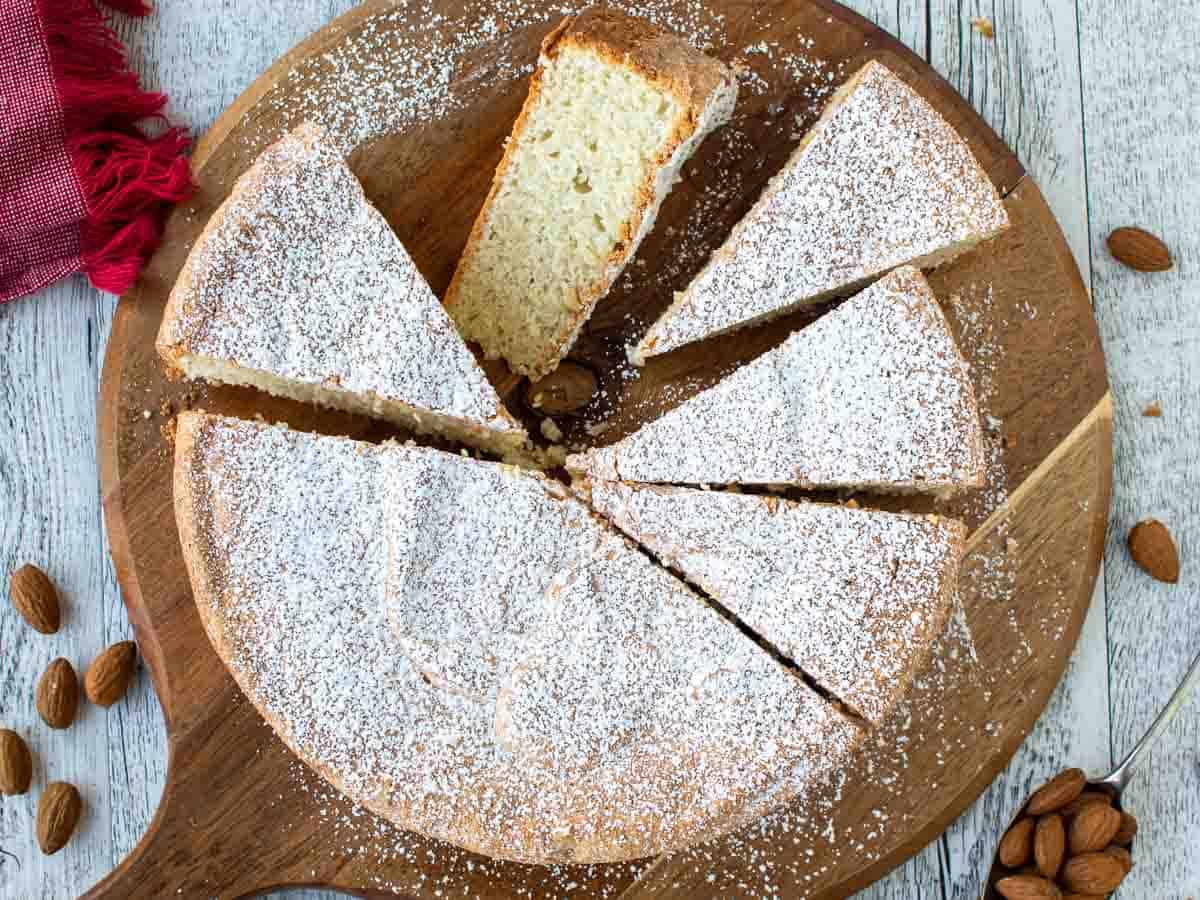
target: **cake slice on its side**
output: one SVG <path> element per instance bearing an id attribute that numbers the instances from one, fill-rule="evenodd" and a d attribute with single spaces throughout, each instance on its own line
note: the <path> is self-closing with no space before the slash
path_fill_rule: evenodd
<path id="1" fill-rule="evenodd" d="M 588 559 L 561 578 L 552 593 L 549 615 L 525 654 L 505 676 L 496 701 L 496 735 L 500 744 L 530 766 L 551 769 L 569 778 L 580 772 L 603 779 L 607 762 L 639 755 L 643 761 L 635 776 L 651 790 L 668 783 L 681 794 L 707 795 L 705 802 L 742 807 L 745 793 L 760 800 L 753 805 L 758 815 L 787 800 L 785 784 L 815 790 L 843 764 L 864 730 L 769 656 L 676 579 L 613 534 Z M 735 791 L 729 793 L 728 776 L 705 777 L 731 771 L 740 772 Z M 628 779 L 631 772 L 613 769 L 612 779 Z"/>
<path id="2" fill-rule="evenodd" d="M 567 458 L 568 469 L 599 479 L 680 484 L 773 484 L 942 494 L 982 484 L 985 464 L 980 416 L 968 370 L 945 318 L 923 275 L 905 266 L 749 364 L 615 444 Z"/>
<path id="3" fill-rule="evenodd" d="M 646 22 L 607 10 L 591 10 L 568 18 L 545 39 L 530 90 L 444 301 L 464 337 L 479 344 L 489 358 L 504 357 L 515 372 L 537 377 L 551 372 L 569 350 L 599 299 L 605 295 L 652 226 L 664 198 L 679 177 L 682 166 L 708 133 L 729 119 L 736 100 L 736 79 L 726 66 Z"/>
<path id="4" fill-rule="evenodd" d="M 591 505 L 662 561 L 707 594 L 826 689 L 873 724 L 881 724 L 924 663 L 951 610 L 965 538 L 965 526 L 952 520 L 849 508 L 836 505 L 788 502 L 777 498 L 682 488 L 591 482 Z"/>
<path id="5" fill-rule="evenodd" d="M 502 454 L 516 451 L 527 443 L 523 429 L 512 419 L 404 248 L 341 157 L 314 126 L 303 125 L 267 149 L 241 178 L 196 242 L 172 292 L 157 339 L 158 352 L 171 367 L 188 377 L 252 386 L 277 395 L 379 417 L 424 433 L 438 434 Z"/>
<path id="6" fill-rule="evenodd" d="M 836 93 L 823 115 L 755 205 L 692 283 L 646 334 L 631 356 L 636 360 L 778 316 L 801 305 L 856 291 L 869 281 L 904 263 L 932 269 L 1007 228 L 1008 217 L 998 193 L 967 145 L 937 111 L 880 62 L 869 62 Z"/>
<path id="7" fill-rule="evenodd" d="M 385 501 L 385 523 L 388 533 L 388 567 L 385 601 L 389 622 L 406 654 L 433 685 L 479 702 L 494 698 L 498 675 L 542 621 L 553 579 L 587 558 L 610 529 L 558 482 L 512 466 L 482 462 L 434 450 L 399 447 L 390 466 Z"/>

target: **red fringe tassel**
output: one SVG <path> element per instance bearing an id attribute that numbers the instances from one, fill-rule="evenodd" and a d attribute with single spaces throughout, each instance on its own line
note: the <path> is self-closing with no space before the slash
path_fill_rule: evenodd
<path id="1" fill-rule="evenodd" d="M 188 198 L 194 190 L 186 153 L 191 141 L 185 129 L 168 128 L 156 137 L 148 137 L 137 123 L 149 119 L 162 124 L 166 95 L 142 90 L 137 75 L 129 69 L 125 48 L 110 28 L 94 0 L 38 0 L 65 122 L 67 145 L 87 203 L 88 217 L 81 228 L 81 243 L 86 275 L 98 289 L 119 295 L 129 289 L 161 240 L 164 219 L 171 206 Z M 141 0 L 104 0 L 106 6 L 134 16 L 144 16 L 152 10 Z"/>

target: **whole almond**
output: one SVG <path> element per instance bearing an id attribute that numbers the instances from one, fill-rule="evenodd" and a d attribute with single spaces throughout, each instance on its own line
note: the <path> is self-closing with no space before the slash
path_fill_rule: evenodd
<path id="1" fill-rule="evenodd" d="M 1056 885 L 1044 878 L 1033 875 L 1016 875 L 1000 879 L 995 886 L 997 892 L 1006 900 L 1060 900 L 1061 892 Z"/>
<path id="2" fill-rule="evenodd" d="M 1061 872 L 1060 881 L 1068 890 L 1080 893 L 1105 895 L 1116 889 L 1127 874 L 1121 861 L 1112 856 L 1102 852 L 1092 852 L 1073 857 L 1067 860 Z"/>
<path id="3" fill-rule="evenodd" d="M 596 374 L 588 367 L 565 359 L 556 370 L 543 378 L 528 385 L 525 394 L 526 405 L 539 414 L 551 417 L 575 413 L 590 405 L 600 389 Z"/>
<path id="4" fill-rule="evenodd" d="M 1130 851 L 1123 847 L 1114 845 L 1105 848 L 1104 853 L 1115 858 L 1120 861 L 1125 870 L 1126 874 L 1132 869 L 1134 864 Z"/>
<path id="5" fill-rule="evenodd" d="M 1128 547 L 1133 560 L 1145 571 L 1157 580 L 1168 583 L 1177 583 L 1180 572 L 1180 563 L 1177 549 L 1171 534 L 1164 524 L 1157 520 L 1147 519 L 1135 525 L 1128 535 Z"/>
<path id="6" fill-rule="evenodd" d="M 1114 258 L 1130 268 L 1143 272 L 1159 272 L 1171 269 L 1173 264 L 1169 249 L 1161 239 L 1146 230 L 1135 227 L 1123 227 L 1115 230 L 1109 235 L 1107 243 Z"/>
<path id="7" fill-rule="evenodd" d="M 1121 814 L 1121 824 L 1116 834 L 1113 839 L 1113 843 L 1123 846 L 1127 846 L 1131 844 L 1137 833 L 1138 826 L 1136 818 L 1132 815 L 1123 811 Z"/>
<path id="8" fill-rule="evenodd" d="M 1083 809 L 1074 819 L 1071 825 L 1069 837 L 1070 854 L 1075 855 L 1102 850 L 1112 842 L 1121 824 L 1121 813 L 1114 808 L 1101 804 L 1092 804 Z"/>
<path id="9" fill-rule="evenodd" d="M 1066 843 L 1066 834 L 1062 819 L 1058 814 L 1052 813 L 1040 817 L 1037 822 L 1034 844 L 1034 856 L 1040 874 L 1052 881 L 1056 876 L 1064 859 Z"/>
<path id="10" fill-rule="evenodd" d="M 1032 856 L 1034 830 L 1036 823 L 1034 819 L 1026 817 L 1015 823 L 1002 838 L 998 851 L 998 857 L 1002 865 L 1015 870 L 1026 864 Z"/>
<path id="11" fill-rule="evenodd" d="M 1062 894 L 1062 900 L 1107 900 L 1103 895 L 1085 894 L 1073 892 Z"/>
<path id="12" fill-rule="evenodd" d="M 37 567 L 26 564 L 12 573 L 10 581 L 10 594 L 13 605 L 25 621 L 37 631 L 43 634 L 53 634 L 59 630 L 61 623 L 60 609 L 57 592 L 49 578 Z"/>
<path id="13" fill-rule="evenodd" d="M 12 796 L 26 794 L 30 785 L 32 774 L 32 757 L 27 744 L 19 735 L 9 729 L 0 729 L 0 794 Z"/>
<path id="14" fill-rule="evenodd" d="M 82 802 L 76 787 L 64 782 L 53 782 L 47 786 L 39 799 L 36 821 L 36 833 L 39 846 L 44 854 L 51 855 L 63 848 L 70 838 L 79 820 L 82 808 Z"/>
<path id="15" fill-rule="evenodd" d="M 1065 820 L 1070 819 L 1079 813 L 1085 806 L 1098 803 L 1111 806 L 1112 800 L 1111 796 L 1104 791 L 1086 790 L 1076 799 L 1059 811 Z"/>
<path id="16" fill-rule="evenodd" d="M 137 655 L 136 646 L 131 640 L 112 645 L 102 652 L 90 665 L 85 676 L 85 691 L 88 698 L 92 703 L 105 708 L 110 707 L 124 695 L 132 679 Z"/>
<path id="17" fill-rule="evenodd" d="M 41 677 L 36 688 L 36 705 L 39 713 L 46 724 L 55 729 L 64 729 L 72 725 L 78 705 L 79 693 L 78 681 L 74 670 L 66 659 L 59 658 L 51 662 Z"/>
<path id="18" fill-rule="evenodd" d="M 1027 806 L 1027 814 L 1037 816 L 1056 811 L 1066 806 L 1080 796 L 1086 784 L 1085 774 L 1078 767 L 1062 771 L 1032 795 Z"/>

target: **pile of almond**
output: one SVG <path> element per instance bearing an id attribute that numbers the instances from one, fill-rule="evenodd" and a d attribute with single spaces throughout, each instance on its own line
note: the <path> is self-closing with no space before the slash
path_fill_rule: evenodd
<path id="1" fill-rule="evenodd" d="M 1111 794 L 1099 788 L 1088 788 L 1084 773 L 1079 768 L 1062 771 L 1032 795 L 1021 818 L 1004 835 L 997 854 L 1001 864 L 1015 873 L 998 879 L 994 889 L 1007 900 L 1100 900 L 1116 889 L 1134 865 L 1128 848 L 1137 832 L 1136 818 L 1113 807 Z"/>
<path id="2" fill-rule="evenodd" d="M 44 635 L 57 634 L 61 625 L 61 614 L 57 590 L 45 573 L 30 564 L 11 573 L 10 592 L 13 606 L 30 627 Z M 39 799 L 35 826 L 38 845 L 46 855 L 56 853 L 70 840 L 81 814 L 82 802 L 78 789 L 65 782 L 57 781 L 47 784 Z M 37 683 L 34 702 L 40 716 L 49 728 L 66 729 L 74 722 L 79 701 L 79 681 L 68 659 L 58 658 L 51 662 Z M 121 642 L 106 649 L 90 665 L 84 678 L 84 691 L 89 700 L 98 706 L 109 707 L 124 695 L 132 679 L 136 665 L 136 645 L 132 642 Z M 14 731 L 0 727 L 0 794 L 13 796 L 27 794 L 32 782 L 33 758 L 27 742 Z"/>

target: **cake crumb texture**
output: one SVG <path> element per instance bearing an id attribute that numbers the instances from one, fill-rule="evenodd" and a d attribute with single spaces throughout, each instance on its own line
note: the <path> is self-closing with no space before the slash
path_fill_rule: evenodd
<path id="1" fill-rule="evenodd" d="M 732 114 L 738 87 L 731 71 L 681 39 L 645 21 L 610 10 L 594 9 L 566 18 L 545 40 L 529 93 L 447 293 L 444 304 L 466 338 L 479 344 L 489 357 L 504 357 L 515 372 L 537 377 L 553 370 L 572 345 L 599 299 L 606 294 L 653 225 L 661 203 L 679 177 L 680 170 L 704 137 Z"/>

